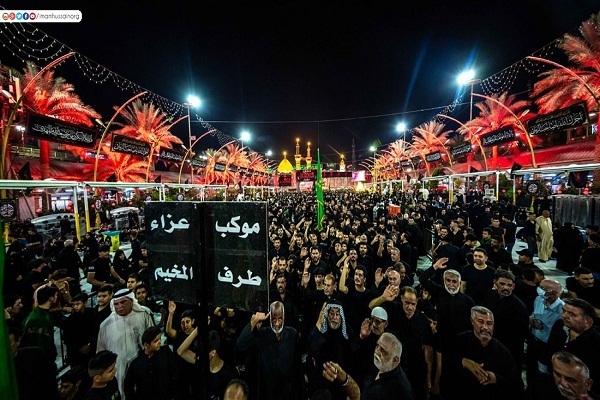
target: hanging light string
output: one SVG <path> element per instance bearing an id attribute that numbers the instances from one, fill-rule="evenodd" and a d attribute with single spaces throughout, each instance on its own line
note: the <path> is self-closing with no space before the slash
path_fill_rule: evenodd
<path id="1" fill-rule="evenodd" d="M 12 23 L 8 24 L 0 24 L 0 45 L 24 64 L 30 60 L 40 63 L 46 63 L 63 55 L 71 52 L 75 53 L 73 58 L 82 74 L 95 84 L 103 84 L 111 82 L 120 90 L 136 93 L 147 92 L 143 97 L 145 101 L 156 105 L 167 115 L 174 119 L 182 115 L 185 109 L 183 105 L 157 94 L 150 90 L 135 83 L 104 66 L 94 61 L 49 35 L 40 29 L 28 23 Z M 219 142 L 221 146 L 235 138 L 222 132 L 203 120 L 198 114 L 194 113 L 195 122 L 200 122 L 205 130 L 215 130 L 220 138 Z"/>
<path id="2" fill-rule="evenodd" d="M 40 62 L 48 62 L 70 52 L 75 52 L 74 59 L 82 72 L 92 83 L 103 84 L 111 81 L 121 90 L 136 93 L 146 91 L 145 100 L 157 105 L 166 114 L 174 118 L 182 115 L 185 109 L 183 105 L 157 94 L 152 91 L 133 82 L 85 56 L 44 32 L 31 24 L 25 23 L 12 23 L 8 24 L 0 24 L 0 46 L 24 63 L 29 60 L 34 60 Z M 355 120 L 379 118 L 440 110 L 437 114 L 447 115 L 453 112 L 458 106 L 470 103 L 462 100 L 468 91 L 464 91 L 449 105 L 424 109 L 385 114 L 320 120 L 272 121 L 206 121 L 197 114 L 193 114 L 197 121 L 207 130 L 213 129 L 220 145 L 237 139 L 213 127 L 209 122 L 220 123 L 313 123 L 338 122 Z M 478 82 L 484 94 L 488 95 L 506 92 L 510 90 L 520 72 L 524 71 L 529 74 L 537 74 L 544 68 L 550 68 L 543 64 L 529 60 L 525 57 L 495 74 Z M 556 39 L 530 55 L 549 59 L 558 47 L 561 39 Z M 436 116 L 428 121 L 435 120 L 441 123 L 442 119 Z M 414 133 L 414 129 L 410 129 L 405 132 Z"/>

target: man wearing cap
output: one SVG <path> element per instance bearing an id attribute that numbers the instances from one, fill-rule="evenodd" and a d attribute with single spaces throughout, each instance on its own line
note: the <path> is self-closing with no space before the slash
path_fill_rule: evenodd
<path id="1" fill-rule="evenodd" d="M 518 261 L 517 266 L 521 268 L 521 269 L 530 268 L 537 268 L 533 262 L 534 254 L 531 250 L 527 249 L 523 249 L 516 252 L 518 256 Z"/>
<path id="2" fill-rule="evenodd" d="M 123 393 L 123 382 L 127 372 L 127 367 L 130 361 L 135 358 L 139 350 L 143 349 L 141 337 L 145 330 L 154 324 L 152 313 L 148 308 L 139 305 L 132 291 L 128 289 L 120 289 L 113 297 L 111 301 L 111 308 L 112 312 L 107 319 L 103 321 L 100 327 L 97 344 L 97 351 L 108 350 L 115 352 L 118 356 L 117 363 L 117 377 L 119 386 L 119 390 Z"/>
<path id="3" fill-rule="evenodd" d="M 92 290 L 96 291 L 103 285 L 111 282 L 112 277 L 122 285 L 126 283 L 124 279 L 117 274 L 112 265 L 110 258 L 110 246 L 106 245 L 101 245 L 98 250 L 99 254 L 97 258 L 90 263 L 87 274 L 87 282 L 92 285 Z"/>
<path id="4" fill-rule="evenodd" d="M 370 368 L 373 358 L 373 353 L 377 342 L 380 337 L 386 330 L 388 326 L 388 315 L 386 310 L 378 306 L 372 309 L 370 317 L 365 319 L 362 323 L 360 330 L 356 362 L 356 372 L 354 373 L 355 379 L 360 385 L 363 381 Z"/>

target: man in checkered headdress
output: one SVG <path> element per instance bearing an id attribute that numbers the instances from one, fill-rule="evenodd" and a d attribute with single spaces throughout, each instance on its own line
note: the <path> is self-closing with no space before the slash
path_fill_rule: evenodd
<path id="1" fill-rule="evenodd" d="M 308 337 L 308 352 L 313 368 L 309 381 L 310 388 L 311 392 L 320 387 L 327 387 L 332 393 L 335 399 L 345 399 L 345 394 L 342 388 L 338 385 L 333 384 L 322 377 L 323 363 L 328 361 L 332 361 L 338 364 L 351 375 L 355 365 L 350 361 L 357 349 L 357 341 L 354 333 L 351 328 L 346 323 L 343 306 L 338 300 L 332 299 L 324 303 L 315 326 L 312 330 Z"/>

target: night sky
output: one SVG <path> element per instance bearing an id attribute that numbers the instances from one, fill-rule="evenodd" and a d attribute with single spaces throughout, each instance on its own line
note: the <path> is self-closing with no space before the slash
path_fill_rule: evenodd
<path id="1" fill-rule="evenodd" d="M 569 32 L 575 32 L 583 21 L 600 10 L 600 1 L 581 0 L 422 1 L 352 2 L 331 1 L 316 3 L 248 1 L 238 2 L 154 1 L 37 1 L 2 2 L 5 9 L 78 9 L 84 14 L 81 23 L 34 24 L 40 29 L 84 56 L 147 89 L 174 102 L 183 103 L 190 92 L 203 99 L 203 105 L 195 114 L 229 136 L 237 137 L 244 128 L 252 134 L 251 148 L 262 153 L 271 149 L 279 160 L 284 150 L 293 154 L 296 136 L 301 138 L 303 155 L 306 151 L 305 143 L 311 140 L 313 159 L 319 146 L 324 161 L 339 162 L 338 150 L 351 160 L 351 143 L 355 140 L 357 162 L 372 155 L 368 149 L 377 139 L 383 146 L 399 137 L 394 127 L 402 120 L 411 128 L 429 120 L 469 88 L 458 88 L 455 76 L 468 67 L 475 68 L 477 77 L 484 80 Z M 112 106 L 121 104 L 135 93 L 120 90 L 112 83 L 94 84 L 84 77 L 74 61 L 68 61 L 55 72 L 74 85 L 79 96 L 108 120 L 113 114 Z M 510 93 L 525 93 L 535 75 L 522 75 L 513 86 Z M 469 98 L 467 94 L 452 114 L 465 122 L 468 118 Z M 184 120 L 172 130 L 187 143 L 187 124 Z M 23 68 L 0 48 L 0 61 L 18 68 Z M 206 130 L 193 118 L 192 134 L 198 136 Z"/>

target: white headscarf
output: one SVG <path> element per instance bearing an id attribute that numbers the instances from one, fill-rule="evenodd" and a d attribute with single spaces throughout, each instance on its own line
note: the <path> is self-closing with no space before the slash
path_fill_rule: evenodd
<path id="1" fill-rule="evenodd" d="M 139 304 L 133 293 L 134 292 L 129 289 L 125 288 L 116 292 L 111 300 L 110 307 L 112 312 L 115 312 L 114 303 L 116 299 L 119 299 L 124 297 L 129 298 L 132 300 L 133 304 L 133 312 L 145 312 L 145 310 Z"/>

